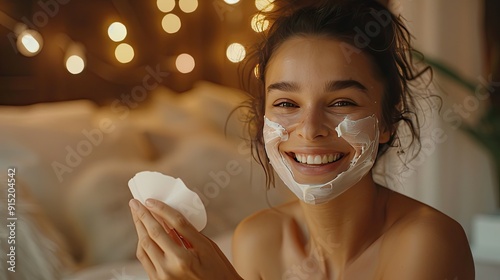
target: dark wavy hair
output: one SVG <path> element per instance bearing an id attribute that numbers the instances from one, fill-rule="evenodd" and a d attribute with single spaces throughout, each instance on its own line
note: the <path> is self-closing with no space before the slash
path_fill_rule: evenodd
<path id="1" fill-rule="evenodd" d="M 247 80 L 242 80 L 243 86 L 251 97 L 245 105 L 249 110 L 247 122 L 251 143 L 253 157 L 262 165 L 266 174 L 266 183 L 267 187 L 274 185 L 274 176 L 265 151 L 262 131 L 263 127 L 265 106 L 265 78 L 267 65 L 274 52 L 288 39 L 298 36 L 327 36 L 344 42 L 348 44 L 350 52 L 363 52 L 369 55 L 376 71 L 380 73 L 385 88 L 382 100 L 382 126 L 392 132 L 390 139 L 387 143 L 379 145 L 378 158 L 398 142 L 397 127 L 402 123 L 406 124 L 411 136 L 411 143 L 420 146 L 419 120 L 414 112 L 415 104 L 409 83 L 428 71 L 433 72 L 429 67 L 422 67 L 418 71 L 413 60 L 414 54 L 418 53 L 411 47 L 411 35 L 403 23 L 402 18 L 391 13 L 385 6 L 374 0 L 321 0 L 315 1 L 293 0 L 277 0 L 273 3 L 275 7 L 272 12 L 263 12 L 263 16 L 270 21 L 271 25 L 267 32 L 262 32 L 263 38 L 255 47 L 245 62 L 242 75 Z"/>

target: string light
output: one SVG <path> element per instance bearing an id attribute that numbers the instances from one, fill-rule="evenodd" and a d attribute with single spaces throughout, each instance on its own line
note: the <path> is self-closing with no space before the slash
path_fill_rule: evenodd
<path id="1" fill-rule="evenodd" d="M 274 9 L 274 3 L 273 5 L 274 0 L 255 0 L 255 5 L 257 9 L 264 12 L 268 12 Z"/>
<path id="2" fill-rule="evenodd" d="M 229 45 L 226 51 L 226 55 L 229 61 L 236 63 L 240 62 L 244 59 L 246 55 L 246 51 L 243 45 L 242 45 L 238 43 L 233 43 Z"/>
<path id="3" fill-rule="evenodd" d="M 24 26 L 22 32 L 15 32 L 17 39 L 16 43 L 19 52 L 26 56 L 33 56 L 40 52 L 43 46 L 43 38 L 37 31 L 29 29 L 23 24 Z M 175 9 L 176 0 L 157 0 L 156 4 L 159 10 L 165 13 L 161 23 L 164 31 L 170 34 L 178 32 L 181 27 L 181 19 L 176 15 L 170 12 Z M 84 71 L 86 67 L 86 58 L 84 48 L 82 44 L 73 44 L 78 47 L 70 46 L 66 52 L 64 61 L 67 71 L 72 74 L 78 74 Z M 120 43 L 115 49 L 115 57 L 118 62 L 125 64 L 131 62 L 135 56 L 135 51 L 133 47 L 126 43 Z M 121 42 L 128 36 L 127 28 L 122 22 L 113 22 L 108 27 L 107 32 L 110 39 L 115 42 Z M 244 46 L 238 43 L 231 43 L 226 50 L 226 55 L 229 61 L 236 63 L 241 62 L 246 57 L 246 51 Z M 181 73 L 189 73 L 193 71 L 196 64 L 194 58 L 186 53 L 177 56 L 175 63 L 177 70 Z M 262 15 L 255 15 L 252 19 L 251 23 L 252 29 L 256 32 L 261 32 L 267 29 L 269 25 L 269 21 Z M 198 0 L 178 0 L 179 8 L 185 13 L 191 13 L 197 10 L 199 4 Z M 273 0 L 255 0 L 255 5 L 259 10 L 268 11 L 274 7 Z M 223 0 L 227 4 L 233 5 L 240 2 L 240 0 Z"/>
<path id="4" fill-rule="evenodd" d="M 16 46 L 19 52 L 23 55 L 27 57 L 32 57 L 38 54 L 41 50 L 43 46 L 43 39 L 41 35 L 38 31 L 32 29 L 28 29 L 26 25 L 22 23 L 18 23 L 14 29 L 14 33 L 17 35 Z"/>
<path id="5" fill-rule="evenodd" d="M 264 31 L 268 28 L 270 23 L 269 22 L 265 17 L 265 16 L 261 14 L 257 14 L 253 16 L 251 22 L 251 26 L 254 31 L 259 33 Z"/>
<path id="6" fill-rule="evenodd" d="M 72 74 L 77 74 L 81 73 L 84 69 L 85 68 L 85 64 L 84 60 L 80 57 L 75 55 L 71 56 L 66 60 L 66 67 L 68 71 Z"/>
<path id="7" fill-rule="evenodd" d="M 185 13 L 191 13 L 195 11 L 197 9 L 198 5 L 198 1 L 196 0 L 179 0 L 179 8 Z"/>
<path id="8" fill-rule="evenodd" d="M 157 6 L 159 10 L 165 13 L 171 12 L 175 7 L 175 0 L 157 0 Z"/>
<path id="9" fill-rule="evenodd" d="M 133 47 L 126 43 L 122 43 L 118 45 L 115 50 L 115 56 L 118 61 L 123 64 L 128 63 L 133 59 L 135 54 L 134 51 Z"/>
<path id="10" fill-rule="evenodd" d="M 68 46 L 66 50 L 65 57 L 65 65 L 68 72 L 75 75 L 80 73 L 84 70 L 86 65 L 85 50 L 84 46 L 80 43 L 71 42 Z"/>
<path id="11" fill-rule="evenodd" d="M 178 71 L 185 74 L 188 73 L 192 72 L 195 66 L 195 62 L 194 58 L 190 55 L 185 53 L 181 54 L 176 58 L 175 64 Z"/>
<path id="12" fill-rule="evenodd" d="M 127 29 L 125 25 L 120 22 L 113 22 L 108 28 L 108 35 L 111 40 L 115 42 L 120 42 L 124 40 L 126 38 L 127 34 Z"/>
<path id="13" fill-rule="evenodd" d="M 162 27 L 164 31 L 170 34 L 178 32 L 181 27 L 181 21 L 179 17 L 176 15 L 171 13 L 165 15 L 162 20 Z"/>

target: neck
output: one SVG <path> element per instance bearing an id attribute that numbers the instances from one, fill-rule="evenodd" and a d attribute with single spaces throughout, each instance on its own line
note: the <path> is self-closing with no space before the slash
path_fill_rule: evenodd
<path id="1" fill-rule="evenodd" d="M 314 254 L 329 262 L 337 268 L 343 267 L 358 256 L 365 250 L 381 235 L 385 217 L 385 207 L 381 207 L 381 203 L 386 203 L 381 194 L 380 189 L 373 181 L 370 172 L 363 179 L 340 196 L 325 203 L 317 205 L 300 202 L 308 228 L 309 238 L 309 254 Z"/>

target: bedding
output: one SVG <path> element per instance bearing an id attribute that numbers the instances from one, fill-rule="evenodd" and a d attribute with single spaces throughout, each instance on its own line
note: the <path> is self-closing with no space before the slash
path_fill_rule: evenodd
<path id="1" fill-rule="evenodd" d="M 25 181 L 25 187 L 33 196 L 37 210 L 44 219 L 20 212 L 24 219 L 32 223 L 44 221 L 52 229 L 46 240 L 60 240 L 54 243 L 72 264 L 61 267 L 59 258 L 46 258 L 45 262 L 30 262 L 31 271 L 48 267 L 60 268 L 53 273 L 69 278 L 109 266 L 118 265 L 119 271 L 125 262 L 134 264 L 137 239 L 127 201 L 132 198 L 126 182 L 137 172 L 146 170 L 155 171 L 181 178 L 191 189 L 199 194 L 207 209 L 208 225 L 202 232 L 219 243 L 226 254 L 230 255 L 230 238 L 235 227 L 243 218 L 260 209 L 292 199 L 287 189 L 281 185 L 266 192 L 264 172 L 252 159 L 245 138 L 244 126 L 237 113 L 229 122 L 226 130 L 226 120 L 232 110 L 247 98 L 241 91 L 200 80 L 192 90 L 179 94 L 162 87 L 154 90 L 135 108 L 119 107 L 111 105 L 98 107 L 89 101 L 82 100 L 42 104 L 20 107 L 0 107 L 0 131 L 8 131 L 0 136 L 0 167 L 4 170 L 10 166 L 16 167 L 19 180 Z M 40 240 L 32 239 L 29 248 L 34 250 L 42 244 Z M 19 273 L 13 279 L 30 279 L 27 274 Z M 32 227 L 32 234 L 36 235 L 42 232 L 40 227 Z M 5 263 L 1 263 L 0 269 L 5 269 Z"/>

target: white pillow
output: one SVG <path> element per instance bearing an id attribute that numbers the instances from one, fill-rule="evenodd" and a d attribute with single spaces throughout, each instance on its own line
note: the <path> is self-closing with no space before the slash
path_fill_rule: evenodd
<path id="1" fill-rule="evenodd" d="M 15 243 L 2 245 L 7 251 L 2 250 L 0 257 L 0 274 L 8 277 L 6 279 L 22 280 L 27 279 L 59 279 L 74 272 L 76 267 L 73 257 L 68 249 L 67 242 L 63 236 L 46 216 L 43 209 L 36 201 L 25 186 L 19 179 L 22 175 L 22 171 L 16 168 L 16 181 L 13 187 L 11 193 L 15 195 L 15 215 L 10 217 L 14 217 L 18 219 L 14 221 L 7 221 L 7 213 L 6 209 L 2 209 L 0 219 L 6 223 L 14 223 L 10 226 L 16 231 L 11 232 L 9 228 L 5 224 L 0 227 L 0 239 L 6 241 L 10 237 Z M 0 192 L 0 201 L 7 201 L 7 190 Z M 7 253 L 11 254 L 10 250 L 10 246 L 15 246 L 15 259 L 7 255 Z M 5 170 L 4 174 L 0 175 L 2 182 L 7 182 L 6 174 L 7 170 Z M 1 207 L 7 207 L 3 202 Z M 15 263 L 9 263 L 12 259 Z M 12 195 L 8 198 L 14 198 Z M 15 267 L 11 268 L 13 264 Z"/>
<path id="2" fill-rule="evenodd" d="M 181 106 L 190 111 L 207 124 L 216 128 L 218 131 L 223 132 L 228 118 L 233 110 L 242 104 L 248 97 L 244 92 L 238 89 L 217 84 L 206 81 L 198 81 L 191 90 L 188 91 L 181 94 Z M 234 134 L 241 135 L 241 131 L 238 131 Z M 228 134 L 233 134 L 231 130 Z"/>
<path id="3" fill-rule="evenodd" d="M 0 113 L 0 131 L 6 131 L 0 138 L 0 168 L 4 170 L 11 165 L 17 167 L 31 193 L 35 196 L 50 219 L 59 230 L 65 234 L 69 232 L 66 220 L 60 208 L 60 203 L 66 200 L 66 195 L 73 185 L 73 179 L 79 175 L 85 169 L 103 160 L 112 159 L 118 159 L 122 161 L 133 160 L 143 160 L 151 158 L 151 149 L 147 141 L 140 131 L 124 122 L 114 122 L 108 119 L 96 119 L 92 116 L 97 110 L 86 102 L 71 101 L 22 107 L 4 107 L 7 113 Z"/>

